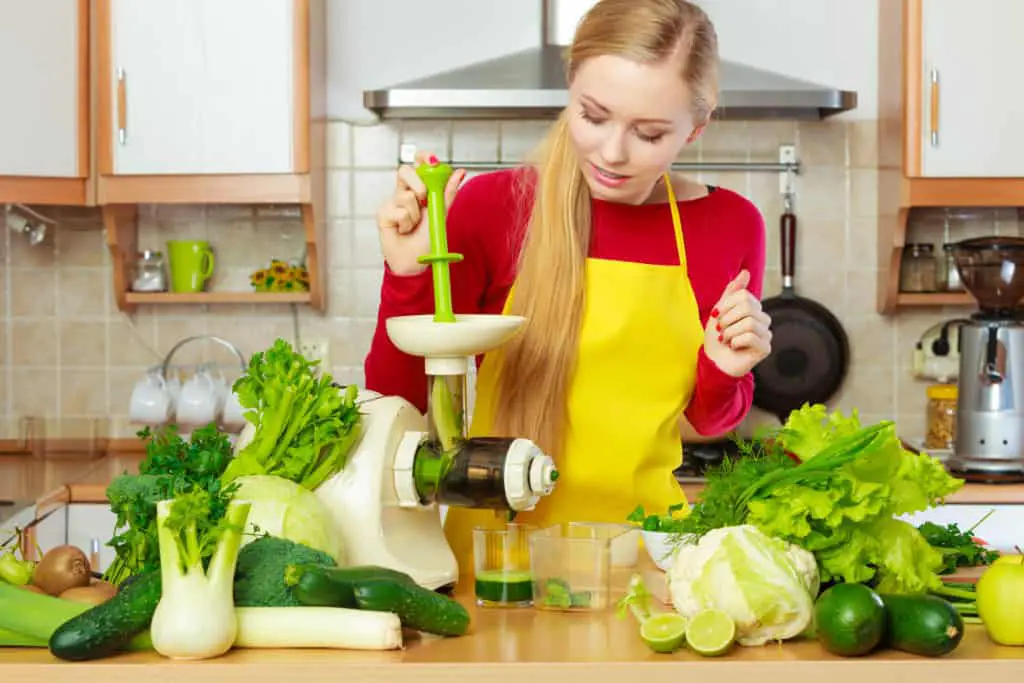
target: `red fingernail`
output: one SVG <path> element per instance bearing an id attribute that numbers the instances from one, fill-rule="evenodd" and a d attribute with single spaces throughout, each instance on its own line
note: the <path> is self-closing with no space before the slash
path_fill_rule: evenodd
<path id="1" fill-rule="evenodd" d="M 424 198 L 420 198 L 419 202 L 421 207 L 426 207 L 428 202 L 426 197 L 422 197 Z"/>
<path id="2" fill-rule="evenodd" d="M 719 342 L 723 342 L 724 340 L 724 335 L 720 334 L 719 333 L 718 338 Z"/>
<path id="3" fill-rule="evenodd" d="M 716 330 L 717 332 L 721 332 L 721 327 L 720 323 L 716 323 Z"/>
<path id="4" fill-rule="evenodd" d="M 713 308 L 711 312 L 711 317 L 717 318 L 719 314 L 719 312 L 717 308 Z"/>
<path id="5" fill-rule="evenodd" d="M 431 165 L 437 165 L 439 162 L 438 158 L 434 155 L 431 155 L 428 159 L 428 163 Z"/>

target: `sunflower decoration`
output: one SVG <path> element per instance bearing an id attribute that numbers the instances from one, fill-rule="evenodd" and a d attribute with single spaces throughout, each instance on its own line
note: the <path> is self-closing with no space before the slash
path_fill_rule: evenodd
<path id="1" fill-rule="evenodd" d="M 292 292 L 309 290 L 309 276 L 306 267 L 297 263 L 290 263 L 274 258 L 267 267 L 253 272 L 250 276 L 250 283 L 256 292 Z"/>

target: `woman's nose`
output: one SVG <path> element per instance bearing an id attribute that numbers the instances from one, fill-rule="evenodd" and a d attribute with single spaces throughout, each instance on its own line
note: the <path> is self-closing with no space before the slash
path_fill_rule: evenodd
<path id="1" fill-rule="evenodd" d="M 625 142 L 623 134 L 616 133 L 609 136 L 602 147 L 601 153 L 604 160 L 611 164 L 620 164 L 627 162 L 627 155 Z"/>

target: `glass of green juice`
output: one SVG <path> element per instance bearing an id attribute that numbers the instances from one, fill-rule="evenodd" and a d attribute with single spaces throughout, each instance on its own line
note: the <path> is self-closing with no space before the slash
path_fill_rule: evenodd
<path id="1" fill-rule="evenodd" d="M 475 528 L 473 533 L 475 594 L 477 604 L 484 607 L 530 607 L 533 603 L 533 582 L 531 573 L 529 536 L 537 529 L 532 525 L 509 523 L 502 525 Z"/>

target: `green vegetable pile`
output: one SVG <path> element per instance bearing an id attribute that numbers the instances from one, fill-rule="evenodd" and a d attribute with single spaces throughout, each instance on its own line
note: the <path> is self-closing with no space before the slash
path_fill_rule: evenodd
<path id="1" fill-rule="evenodd" d="M 724 527 L 750 523 L 768 535 L 799 545 L 815 555 L 822 582 L 868 583 L 884 593 L 920 593 L 945 591 L 940 575 L 945 565 L 944 553 L 933 547 L 916 527 L 896 517 L 927 509 L 959 489 L 964 482 L 949 475 L 940 463 L 926 454 L 915 454 L 903 448 L 891 421 L 863 427 L 854 413 L 848 417 L 837 411 L 829 413 L 824 405 L 806 405 L 792 413 L 781 430 L 762 438 L 756 449 L 748 444 L 748 457 L 735 459 L 707 473 L 707 485 L 689 516 L 679 524 L 678 541 Z"/>
<path id="2" fill-rule="evenodd" d="M 334 384 L 329 373 L 316 371 L 319 361 L 308 361 L 283 339 L 277 339 L 267 351 L 253 354 L 246 373 L 233 386 L 248 422 L 255 426 L 255 434 L 228 466 L 223 478 L 226 483 L 243 476 L 267 474 L 291 480 L 312 491 L 343 468 L 347 457 L 360 436 L 360 416 L 355 401 L 358 389 L 354 384 L 343 388 Z"/>

